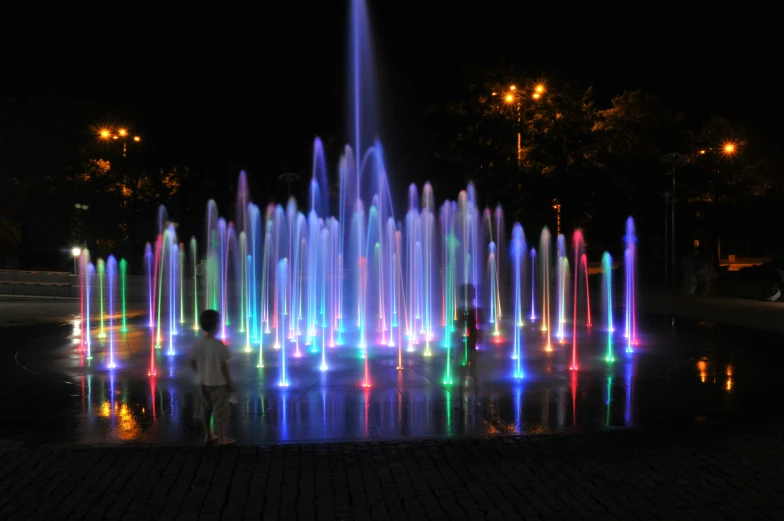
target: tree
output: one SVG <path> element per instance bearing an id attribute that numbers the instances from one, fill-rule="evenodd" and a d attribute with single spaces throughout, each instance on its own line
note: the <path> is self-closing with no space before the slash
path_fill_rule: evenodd
<path id="1" fill-rule="evenodd" d="M 557 199 L 563 209 L 565 222 L 581 228 L 586 227 L 592 218 L 592 211 L 585 194 L 595 194 L 595 174 L 601 166 L 598 153 L 598 144 L 593 129 L 597 116 L 590 87 L 584 90 L 569 82 L 563 81 L 548 85 L 530 83 L 524 91 L 528 98 L 520 103 L 521 147 L 522 170 L 529 189 L 522 193 L 529 196 L 520 200 L 528 208 L 535 208 L 539 215 L 552 215 L 552 201 Z"/>
<path id="2" fill-rule="evenodd" d="M 25 268 L 67 266 L 68 259 L 63 252 L 68 250 L 69 220 L 66 216 L 72 206 L 72 182 L 69 169 L 76 159 L 75 136 L 70 127 L 82 109 L 70 101 L 51 96 L 43 96 L 20 100 L 10 97 L 0 104 L 0 247 L 9 264 Z"/>
<path id="3" fill-rule="evenodd" d="M 449 101 L 431 111 L 431 116 L 438 121 L 432 126 L 440 137 L 436 156 L 440 169 L 461 174 L 458 178 L 475 181 L 478 191 L 490 202 L 501 202 L 510 218 L 520 220 L 524 217 L 539 224 L 554 221 L 553 198 L 561 198 L 567 220 L 580 225 L 587 223 L 584 204 L 584 191 L 592 174 L 598 166 L 597 145 L 592 131 L 596 116 L 591 89 L 583 90 L 568 82 L 558 81 L 548 85 L 541 85 L 534 80 L 516 81 L 510 79 L 518 76 L 511 69 L 497 69 L 493 71 L 470 70 L 466 80 L 466 88 Z"/>
<path id="4" fill-rule="evenodd" d="M 744 236 L 758 219 L 754 201 L 764 197 L 770 184 L 766 179 L 765 161 L 758 159 L 749 146 L 745 128 L 734 124 L 725 117 L 713 116 L 703 124 L 698 133 L 692 134 L 691 141 L 693 152 L 689 156 L 689 166 L 684 170 L 682 192 L 690 210 L 694 233 L 699 236 L 713 260 L 718 263 L 721 242 Z"/>
<path id="5" fill-rule="evenodd" d="M 511 113 L 499 109 L 498 102 L 493 96 L 504 77 L 512 77 L 509 70 L 489 70 L 468 66 L 462 71 L 463 80 L 460 88 L 451 98 L 429 109 L 429 121 L 437 169 L 444 173 L 435 182 L 442 184 L 449 193 L 464 188 L 466 181 L 473 181 L 487 200 L 504 201 L 513 182 L 513 177 L 516 172 L 516 134 L 514 120 Z"/>
<path id="6" fill-rule="evenodd" d="M 610 107 L 599 110 L 593 130 L 596 135 L 603 174 L 595 179 L 594 202 L 604 211 L 596 212 L 596 230 L 613 230 L 624 217 L 631 214 L 646 215 L 660 212 L 664 201 L 663 194 L 670 191 L 670 180 L 662 170 L 659 158 L 664 154 L 683 148 L 684 136 L 681 127 L 683 116 L 667 109 L 657 97 L 640 90 L 625 91 L 611 99 Z"/>

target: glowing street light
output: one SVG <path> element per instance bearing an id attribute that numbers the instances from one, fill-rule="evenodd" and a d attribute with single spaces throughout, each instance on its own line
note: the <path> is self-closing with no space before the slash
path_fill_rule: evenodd
<path id="1" fill-rule="evenodd" d="M 103 140 L 121 140 L 123 145 L 123 157 L 125 157 L 127 153 L 127 139 L 129 136 L 129 131 L 125 128 L 123 127 L 116 129 L 116 134 L 112 128 L 103 128 L 99 130 L 99 137 Z M 141 140 L 140 136 L 133 136 L 133 142 L 139 143 Z"/>
<path id="2" fill-rule="evenodd" d="M 516 85 L 510 85 L 507 93 L 503 95 L 504 102 L 510 105 L 514 105 L 517 110 L 518 131 L 517 134 L 517 145 L 518 167 L 521 168 L 522 162 L 522 146 L 520 126 L 521 118 L 521 108 L 523 97 L 526 93 L 518 89 Z M 540 83 L 533 86 L 531 95 L 534 100 L 538 100 L 542 98 L 545 88 L 543 84 Z M 500 94 L 494 90 L 491 94 L 494 96 Z"/>
<path id="3" fill-rule="evenodd" d="M 81 249 L 78 247 L 73 247 L 71 251 L 72 256 L 74 265 L 73 270 L 74 275 L 78 274 L 78 260 L 81 253 Z"/>

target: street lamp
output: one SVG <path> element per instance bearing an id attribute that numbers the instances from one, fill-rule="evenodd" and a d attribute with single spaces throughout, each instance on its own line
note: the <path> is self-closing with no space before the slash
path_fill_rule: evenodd
<path id="1" fill-rule="evenodd" d="M 674 287 L 676 279 L 676 237 L 675 214 L 675 205 L 676 199 L 675 195 L 676 185 L 676 168 L 684 165 L 697 156 L 703 156 L 709 153 L 715 153 L 720 152 L 725 155 L 732 155 L 737 152 L 737 145 L 733 142 L 729 141 L 724 143 L 720 149 L 709 148 L 707 149 L 700 149 L 697 153 L 686 156 L 676 153 L 670 153 L 661 157 L 659 161 L 670 168 L 672 180 L 672 189 L 670 193 L 665 193 L 665 265 L 665 288 L 667 284 L 668 274 L 667 254 L 668 244 L 667 232 L 668 232 L 666 207 L 669 202 L 670 207 L 670 228 L 671 228 L 669 241 L 670 245 L 671 267 L 671 279 Z"/>
<path id="2" fill-rule="evenodd" d="M 103 128 L 99 130 L 99 138 L 105 141 L 112 140 L 122 141 L 122 152 L 124 158 L 127 154 L 127 138 L 129 137 L 129 133 L 127 129 L 121 127 L 116 129 L 108 128 Z M 132 138 L 134 142 L 139 143 L 142 139 L 137 135 Z"/>
<path id="3" fill-rule="evenodd" d="M 522 164 L 521 122 L 521 115 L 522 99 L 525 94 L 515 85 L 510 85 L 507 93 L 503 97 L 505 103 L 516 106 L 515 107 L 517 114 L 517 150 L 518 168 L 521 168 Z M 535 100 L 540 100 L 545 90 L 543 84 L 536 84 L 532 90 L 531 97 Z M 492 96 L 496 96 L 498 92 L 492 92 Z"/>
<path id="4" fill-rule="evenodd" d="M 126 159 L 127 151 L 127 140 L 130 135 L 128 129 L 124 127 L 119 127 L 115 129 L 111 128 L 103 128 L 99 130 L 99 135 L 100 139 L 106 141 L 110 139 L 122 142 L 122 157 Z M 122 172 L 123 179 L 122 182 L 122 187 L 123 223 L 123 230 L 127 235 L 127 203 L 126 199 L 127 183 L 127 178 L 126 167 L 123 165 Z M 141 139 L 138 135 L 132 137 L 134 143 L 140 143 Z"/>
<path id="5" fill-rule="evenodd" d="M 78 260 L 81 253 L 81 249 L 78 247 L 73 247 L 71 251 L 72 257 L 73 257 L 74 267 L 74 274 L 76 275 L 78 272 Z"/>

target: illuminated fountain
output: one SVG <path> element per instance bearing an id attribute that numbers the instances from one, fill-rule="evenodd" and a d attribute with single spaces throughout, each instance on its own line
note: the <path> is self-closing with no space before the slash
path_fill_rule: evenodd
<path id="1" fill-rule="evenodd" d="M 547 227 L 544 227 L 540 236 L 540 255 L 541 277 L 542 307 L 542 320 L 541 331 L 546 333 L 546 343 L 545 348 L 547 352 L 552 352 L 551 335 L 551 269 L 550 262 L 551 236 Z"/>
<path id="2" fill-rule="evenodd" d="M 607 335 L 607 351 L 605 359 L 608 362 L 612 362 L 616 359 L 614 358 L 613 341 L 614 330 L 613 315 L 613 261 L 611 256 L 608 252 L 604 252 L 602 259 L 602 278 L 603 282 L 602 286 L 603 300 L 605 308 Z"/>
<path id="3" fill-rule="evenodd" d="M 360 386 L 371 387 L 374 360 L 391 360 L 399 371 L 418 361 L 436 366 L 445 386 L 457 383 L 467 356 L 460 303 L 486 310 L 490 343 L 478 347 L 498 353 L 515 379 L 526 376 L 526 358 L 543 348 L 551 359 L 564 355 L 566 368 L 578 369 L 578 323 L 584 311 L 587 329 L 592 325 L 587 257 L 582 232 L 575 232 L 570 246 L 562 234 L 553 239 L 547 227 L 542 230 L 537 249 L 530 249 L 521 224 L 511 223 L 511 237 L 507 236 L 502 208 L 481 211 L 473 184 L 439 206 L 430 183 L 408 186 L 408 203 L 402 215 L 395 215 L 382 144 L 372 139 L 374 120 L 358 108 L 374 106 L 362 84 L 370 54 L 366 45 L 366 15 L 362 2 L 352 2 L 352 95 L 353 141 L 342 152 L 335 174 L 338 181 L 337 201 L 330 202 L 327 162 L 321 140 L 314 140 L 311 178 L 304 208 L 294 199 L 260 208 L 253 202 L 245 172 L 239 173 L 233 216 L 221 215 L 215 200 L 207 201 L 203 235 L 183 241 L 164 207 L 159 208 L 155 240 L 145 246 L 141 270 L 145 272 L 150 349 L 149 374 L 155 377 L 159 358 L 183 353 L 196 336 L 199 311 L 213 308 L 222 314 L 218 335 L 234 349 L 246 352 L 261 373 L 274 370 L 279 386 L 296 385 L 295 367 L 327 372 L 342 359 L 351 359 Z M 82 284 L 83 349 L 90 354 L 91 311 L 98 315 L 100 339 L 113 332 L 115 303 L 122 302 L 122 332 L 134 326 L 126 320 L 127 263 L 91 265 L 88 251 L 84 249 L 79 265 Z M 627 351 L 637 342 L 635 299 L 636 242 L 633 220 L 628 220 L 625 246 Z M 612 337 L 612 262 L 608 253 L 603 260 L 608 333 Z M 114 337 L 109 337 L 109 349 L 113 365 Z M 470 286 L 477 291 L 470 297 L 461 291 Z M 580 350 L 590 349 L 591 343 L 580 340 Z M 566 345 L 571 320 L 571 353 Z M 606 355 L 612 359 L 611 337 Z"/>
<path id="4" fill-rule="evenodd" d="M 557 280 L 556 284 L 557 320 L 557 336 L 559 343 L 565 343 L 565 334 L 564 330 L 566 322 L 567 311 L 566 306 L 569 301 L 569 263 L 566 248 L 566 243 L 564 235 L 558 235 L 557 240 Z"/>
<path id="5" fill-rule="evenodd" d="M 624 257 L 625 285 L 625 327 L 626 353 L 633 353 L 633 347 L 637 345 L 636 291 L 636 237 L 634 220 L 630 216 L 626 222 L 626 233 L 624 237 L 625 246 Z"/>
<path id="6" fill-rule="evenodd" d="M 117 288 L 117 273 L 118 269 L 115 257 L 110 255 L 106 264 L 107 283 L 108 323 L 108 367 L 112 369 L 116 368 L 115 355 L 115 341 L 114 320 L 115 296 Z"/>
<path id="7" fill-rule="evenodd" d="M 514 377 L 519 379 L 524 377 L 522 362 L 523 358 L 523 330 L 524 324 L 523 319 L 524 313 L 523 308 L 526 301 L 523 281 L 527 272 L 525 268 L 525 262 L 527 250 L 523 230 L 519 223 L 515 223 L 512 232 L 512 237 L 510 246 L 513 275 L 513 326 L 513 350 L 512 359 L 515 360 Z"/>
<path id="8" fill-rule="evenodd" d="M 500 236 L 503 218 L 499 210 L 480 219 L 473 187 L 459 193 L 456 201 L 445 201 L 436 217 L 432 187 L 426 184 L 421 194 L 410 186 L 408 210 L 403 222 L 390 215 L 380 224 L 385 211 L 376 193 L 367 209 L 362 199 L 345 203 L 354 208 L 347 230 L 336 218 L 318 213 L 324 205 L 316 171 L 311 184 L 308 219 L 293 199 L 284 206 L 271 204 L 263 214 L 246 193 L 240 197 L 248 205 L 237 223 L 222 218 L 214 201 L 207 202 L 207 239 L 200 253 L 196 239 L 181 243 L 164 207 L 159 210 L 159 232 L 153 245 L 146 245 L 143 260 L 148 310 L 152 310 L 149 375 L 155 375 L 159 354 L 173 355 L 183 351 L 178 336 L 190 344 L 200 309 L 215 308 L 223 312 L 219 335 L 244 352 L 258 352 L 253 361 L 262 370 L 270 362 L 279 372 L 279 385 L 291 385 L 289 358 L 300 358 L 316 370 L 328 371 L 332 358 L 354 350 L 362 374 L 359 384 L 370 388 L 372 359 L 390 357 L 401 370 L 418 357 L 437 357 L 447 386 L 460 380 L 458 370 L 467 359 L 460 302 L 487 310 L 488 342 L 478 347 L 508 353 L 513 377 L 523 378 L 532 340 L 527 332 L 541 331 L 541 349 L 552 352 L 552 320 L 557 320 L 556 337 L 561 346 L 571 339 L 568 368 L 579 369 L 578 348 L 590 349 L 578 327 L 584 318 L 587 329 L 592 325 L 587 257 L 582 232 L 575 232 L 569 248 L 563 235 L 559 235 L 553 251 L 549 230 L 542 229 L 538 250 L 529 249 L 522 227 L 515 222 L 510 238 Z M 133 327 L 126 319 L 127 262 L 97 260 L 94 268 L 85 249 L 79 261 L 84 337 L 81 348 L 91 355 L 91 336 L 106 339 L 108 364 L 115 365 L 114 351 L 117 332 Z M 636 240 L 633 221 L 628 221 L 625 242 L 625 308 L 627 352 L 636 344 L 635 281 Z M 603 305 L 608 336 L 605 360 L 614 361 L 612 259 L 608 252 L 602 257 Z M 377 156 L 368 167 L 378 186 L 386 186 L 384 167 Z M 485 289 L 468 299 L 461 292 L 467 285 Z M 525 320 L 539 307 L 540 324 Z M 201 258 L 206 259 L 201 283 L 196 276 Z M 350 149 L 340 164 L 349 169 Z M 509 316 L 502 315 L 502 307 L 509 306 Z M 509 257 L 502 263 L 500 251 Z M 570 256 L 575 270 L 570 274 Z M 92 323 L 99 327 L 91 334 Z"/>

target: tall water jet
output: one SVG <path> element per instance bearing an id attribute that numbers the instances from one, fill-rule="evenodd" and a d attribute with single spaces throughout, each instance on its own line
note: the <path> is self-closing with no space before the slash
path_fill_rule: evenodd
<path id="1" fill-rule="evenodd" d="M 153 282 L 154 274 L 154 256 L 151 244 L 148 241 L 145 245 L 144 264 L 145 270 L 145 274 L 147 278 L 148 302 L 149 318 L 149 327 L 154 329 L 154 322 L 155 318 L 154 309 L 154 280 Z"/>
<path id="2" fill-rule="evenodd" d="M 192 264 L 193 284 L 193 331 L 199 331 L 199 307 L 198 303 L 199 289 L 199 284 L 204 275 L 199 272 L 199 265 L 197 241 L 195 237 L 191 237 L 190 242 L 190 252 Z"/>
<path id="3" fill-rule="evenodd" d="M 317 289 L 320 295 L 313 294 L 318 302 L 318 313 L 322 319 L 317 323 L 315 322 L 316 318 L 314 318 L 314 327 L 320 328 L 321 332 L 320 347 L 321 345 L 321 363 L 319 367 L 320 371 L 327 371 L 328 367 L 326 354 L 327 348 L 326 331 L 330 322 L 327 317 L 328 313 L 327 304 L 329 300 L 328 290 L 329 286 L 328 281 L 330 273 L 330 268 L 328 260 L 332 258 L 330 250 L 332 245 L 331 237 L 328 229 L 321 227 L 319 238 L 319 249 L 320 257 L 325 260 L 320 267 L 318 274 L 320 283 Z"/>
<path id="4" fill-rule="evenodd" d="M 365 0 L 351 0 L 350 13 L 350 37 L 349 54 L 350 102 L 352 121 L 353 148 L 355 156 L 355 169 L 357 173 L 356 183 L 357 195 L 359 195 L 360 183 L 361 158 L 363 151 L 370 147 L 376 136 L 380 127 L 377 115 L 375 84 L 374 50 L 370 32 L 370 27 L 366 4 Z"/>
<path id="5" fill-rule="evenodd" d="M 169 323 L 168 346 L 167 355 L 174 355 L 174 337 L 177 333 L 178 292 L 179 270 L 179 248 L 173 226 L 172 224 L 169 231 L 170 243 L 168 247 L 169 251 L 168 266 L 168 317 Z"/>
<path id="6" fill-rule="evenodd" d="M 240 266 L 240 292 L 239 290 L 240 300 L 239 304 L 240 312 L 240 325 L 239 332 L 244 333 L 245 339 L 244 352 L 249 353 L 252 351 L 251 342 L 251 319 L 250 304 L 251 304 L 249 291 L 250 287 L 250 274 L 253 270 L 252 264 L 253 260 L 252 256 L 248 254 L 248 240 L 245 231 L 239 233 L 239 253 L 238 257 Z"/>
<path id="7" fill-rule="evenodd" d="M 590 299 L 590 294 L 589 271 L 587 257 L 584 252 L 581 256 L 581 262 L 585 278 L 586 311 L 587 315 L 586 321 L 586 325 L 589 329 L 592 327 L 592 317 Z"/>
<path id="8" fill-rule="evenodd" d="M 178 247 L 178 258 L 179 262 L 178 269 L 178 277 L 179 299 L 179 325 L 185 325 L 185 301 L 184 297 L 185 283 L 185 260 L 186 256 L 185 251 L 184 244 L 180 243 Z"/>
<path id="9" fill-rule="evenodd" d="M 527 250 L 523 230 L 519 223 L 515 223 L 512 232 L 512 239 L 510 247 L 513 287 L 513 308 L 514 312 L 513 325 L 513 354 L 512 358 L 515 360 L 514 373 L 514 377 L 519 379 L 524 377 L 524 373 L 522 365 L 523 354 L 522 351 L 522 339 L 524 296 L 524 289 L 523 282 L 526 272 L 524 264 Z"/>
<path id="10" fill-rule="evenodd" d="M 531 299 L 531 308 L 530 319 L 532 322 L 536 320 L 536 258 L 536 252 L 535 248 L 531 248 L 530 252 L 531 278 L 530 277 L 531 283 L 530 289 Z"/>
<path id="11" fill-rule="evenodd" d="M 542 297 L 542 322 L 541 331 L 546 332 L 546 351 L 552 351 L 551 338 L 551 269 L 550 261 L 551 236 L 548 228 L 544 227 L 541 233 L 540 240 L 540 247 L 539 251 L 540 255 Z"/>
<path id="12" fill-rule="evenodd" d="M 99 338 L 103 339 L 106 338 L 105 319 L 106 319 L 105 306 L 105 271 L 106 269 L 104 260 L 99 258 L 97 262 L 97 273 L 99 292 L 98 290 L 99 306 L 99 319 L 100 323 Z"/>
<path id="13" fill-rule="evenodd" d="M 289 384 L 286 366 L 286 339 L 281 330 L 285 329 L 285 318 L 287 315 L 287 298 L 288 296 L 286 291 L 281 291 L 278 293 L 279 303 L 279 307 L 282 311 L 282 317 L 285 317 L 277 324 L 276 331 L 277 345 L 280 345 L 280 376 L 279 385 L 286 388 Z M 288 275 L 288 259 L 284 258 L 278 262 L 277 281 L 280 286 L 285 288 L 287 283 Z"/>
<path id="14" fill-rule="evenodd" d="M 112 254 L 109 258 L 106 264 L 106 282 L 108 297 L 107 301 L 109 309 L 109 369 L 113 369 L 117 367 L 114 357 L 114 310 L 117 293 L 117 261 Z"/>
<path id="15" fill-rule="evenodd" d="M 637 345 L 636 301 L 636 241 L 635 224 L 633 218 L 629 217 L 626 222 L 626 233 L 624 238 L 625 244 L 624 262 L 625 276 L 625 337 L 627 341 L 626 352 L 633 353 L 633 346 Z"/>
<path id="16" fill-rule="evenodd" d="M 570 370 L 578 370 L 577 346 L 578 340 L 577 329 L 578 297 L 578 284 L 580 280 L 579 271 L 582 264 L 580 261 L 583 256 L 582 252 L 584 245 L 583 233 L 577 229 L 573 234 L 573 247 L 575 259 L 574 268 L 574 282 L 573 305 L 573 323 L 572 346 L 572 360 Z M 586 283 L 587 281 L 587 263 L 586 265 Z M 588 288 L 586 284 L 586 293 L 588 292 Z"/>
<path id="17" fill-rule="evenodd" d="M 614 331 L 613 320 L 613 286 L 612 282 L 613 272 L 613 263 L 611 255 L 605 251 L 602 257 L 602 269 L 603 285 L 602 283 L 607 330 L 607 351 L 605 359 L 608 363 L 614 361 L 613 342 L 613 335 Z"/>
<path id="18" fill-rule="evenodd" d="M 128 331 L 127 326 L 127 309 L 126 305 L 127 275 L 127 262 L 125 259 L 121 259 L 119 263 L 120 279 L 120 288 L 121 292 L 120 297 L 121 298 L 122 324 L 121 331 L 124 333 Z"/>
<path id="19" fill-rule="evenodd" d="M 108 349 L 109 355 L 108 368 L 112 369 L 116 368 L 114 339 L 114 313 L 116 289 L 117 289 L 117 273 L 118 269 L 116 260 L 114 256 L 110 255 L 106 264 L 107 283 L 106 284 L 107 288 L 108 320 Z"/>
<path id="20" fill-rule="evenodd" d="M 568 259 L 566 256 L 566 244 L 564 235 L 560 234 L 557 238 L 557 306 L 558 322 L 557 337 L 560 343 L 565 343 L 564 329 L 566 321 L 566 303 L 568 298 L 567 294 L 569 265 Z"/>
<path id="21" fill-rule="evenodd" d="M 91 348 L 91 302 L 93 266 L 90 260 L 90 254 L 88 248 L 81 249 L 80 262 L 80 272 L 82 276 L 82 310 L 81 319 L 82 317 L 83 344 L 86 360 L 92 359 Z"/>
<path id="22" fill-rule="evenodd" d="M 500 340 L 501 306 L 501 296 L 499 280 L 499 275 L 497 271 L 498 265 L 496 258 L 496 243 L 491 241 L 488 245 L 488 259 L 487 264 L 488 268 L 489 306 L 489 312 L 488 321 L 492 326 L 493 330 L 492 335 L 495 337 L 496 341 Z"/>

